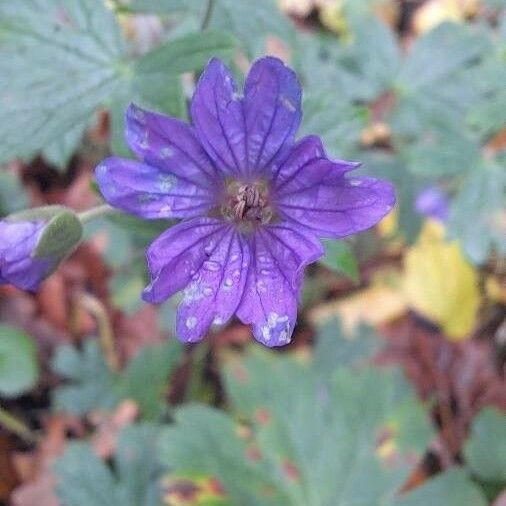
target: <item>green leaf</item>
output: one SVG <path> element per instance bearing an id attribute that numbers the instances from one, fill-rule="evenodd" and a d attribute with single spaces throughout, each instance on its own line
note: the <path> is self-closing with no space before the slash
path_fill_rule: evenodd
<path id="1" fill-rule="evenodd" d="M 212 56 L 230 59 L 236 42 L 222 30 L 218 33 L 207 32 L 189 35 L 170 41 L 135 61 L 127 56 L 124 42 L 113 12 L 106 7 L 103 0 L 29 0 L 21 3 L 0 3 L 0 107 L 2 112 L 0 162 L 17 157 L 28 157 L 43 149 L 48 160 L 62 167 L 69 160 L 93 112 L 101 106 L 113 106 L 112 127 L 115 150 L 125 152 L 121 139 L 124 126 L 124 114 L 128 103 L 135 101 L 138 105 L 182 117 L 186 114 L 184 96 L 179 74 L 201 69 Z"/>
<path id="2" fill-rule="evenodd" d="M 317 340 L 314 352 L 314 366 L 322 378 L 331 378 L 334 371 L 339 367 L 343 366 L 356 368 L 369 362 L 379 347 L 380 342 L 374 330 L 367 327 L 361 327 L 353 336 L 349 337 L 344 336 L 340 322 L 337 320 L 329 320 L 317 329 Z"/>
<path id="3" fill-rule="evenodd" d="M 288 18 L 281 13 L 276 4 L 276 0 L 256 0 L 252 2 L 239 2 L 235 0 L 218 0 L 214 4 L 208 27 L 213 30 L 222 31 L 229 31 L 241 41 L 250 56 L 258 56 L 265 53 L 267 36 L 277 36 L 287 43 L 294 37 L 294 28 Z M 200 16 L 204 15 L 200 9 Z M 196 3 L 201 6 L 201 2 Z"/>
<path id="4" fill-rule="evenodd" d="M 443 23 L 416 41 L 395 82 L 394 89 L 396 93 L 397 102 L 391 121 L 394 133 L 401 138 L 408 136 L 424 137 L 427 127 L 439 127 L 442 131 L 441 149 L 444 153 L 444 136 L 447 127 L 464 136 L 462 129 L 469 107 L 480 99 L 482 93 L 480 73 L 475 70 L 490 49 L 490 40 L 478 29 L 462 24 Z"/>
<path id="5" fill-rule="evenodd" d="M 356 100 L 370 101 L 376 99 L 392 87 L 401 64 L 401 54 L 396 37 L 389 27 L 373 16 L 363 18 L 355 28 L 354 41 L 350 47 L 343 46 L 338 61 L 340 68 L 340 77 L 350 97 Z"/>
<path id="6" fill-rule="evenodd" d="M 144 347 L 129 364 L 123 375 L 120 388 L 120 396 L 125 398 L 132 399 L 137 403 L 144 418 L 149 420 L 158 418 L 164 406 L 161 401 L 167 388 L 169 376 L 175 369 L 181 358 L 183 348 L 180 342 L 172 340 L 159 345 Z"/>
<path id="7" fill-rule="evenodd" d="M 28 197 L 17 174 L 3 171 L 0 169 L 0 217 L 19 211 L 22 209 L 27 207 L 29 203 Z"/>
<path id="8" fill-rule="evenodd" d="M 0 105 L 3 120 L 0 124 L 0 160 L 8 160 L 18 156 L 28 156 L 61 138 L 69 131 L 85 123 L 98 106 L 108 103 L 122 85 L 122 61 L 124 57 L 124 47 L 119 28 L 112 13 L 101 0 L 28 0 L 21 2 L 1 2 L 0 7 Z"/>
<path id="9" fill-rule="evenodd" d="M 113 505 L 132 506 L 160 506 L 161 498 L 158 482 L 159 470 L 156 457 L 158 429 L 150 425 L 144 424 L 126 428 L 121 432 L 116 453 L 113 460 L 112 470 L 95 454 L 88 443 L 70 443 L 62 457 L 57 460 L 54 467 L 58 480 L 56 490 L 59 498 L 67 506 L 109 506 Z"/>
<path id="10" fill-rule="evenodd" d="M 304 94 L 303 108 L 304 112 L 302 128 L 300 135 L 316 134 L 322 137 L 326 147 L 332 155 L 342 158 L 353 154 L 360 138 L 360 133 L 366 125 L 368 120 L 368 113 L 365 108 L 353 105 L 345 101 L 342 96 L 338 96 L 333 90 L 321 89 L 317 92 Z"/>
<path id="11" fill-rule="evenodd" d="M 465 455 L 467 463 L 473 474 L 481 480 L 485 482 L 500 484 L 506 488 L 506 416 L 498 410 L 491 408 L 486 408 L 479 414 L 473 422 L 471 431 L 471 435 L 465 446 Z"/>
<path id="12" fill-rule="evenodd" d="M 196 71 L 204 67 L 210 59 L 210 55 L 231 62 L 237 44 L 236 40 L 225 31 L 219 32 L 206 31 L 198 33 L 186 35 L 176 39 L 172 39 L 149 53 L 136 62 L 134 67 L 136 76 L 152 75 L 159 75 L 165 77 L 174 77 L 186 72 Z"/>
<path id="13" fill-rule="evenodd" d="M 20 395 L 30 390 L 36 383 L 38 379 L 39 373 L 36 348 L 32 339 L 20 330 L 4 325 L 0 325 L 0 396 L 11 397 Z"/>
<path id="14" fill-rule="evenodd" d="M 319 374 L 317 362 L 305 363 L 290 355 L 284 357 L 258 349 L 243 360 L 237 359 L 227 368 L 226 383 L 234 416 L 201 406 L 186 406 L 177 411 L 175 426 L 164 431 L 161 444 L 162 461 L 175 474 L 188 473 L 205 474 L 217 477 L 233 504 L 290 506 L 295 505 L 361 505 L 394 504 L 396 493 L 410 472 L 413 457 L 421 457 L 430 436 L 430 431 L 422 410 L 407 385 L 396 372 L 386 370 L 337 368 L 326 383 Z M 390 453 L 377 444 L 385 439 L 389 441 Z"/>
<path id="15" fill-rule="evenodd" d="M 440 124 L 436 119 L 426 126 L 424 134 L 418 138 L 416 142 L 405 148 L 404 155 L 408 163 L 409 170 L 416 175 L 428 177 L 437 177 L 455 174 L 461 172 L 473 172 L 481 162 L 480 146 L 477 141 L 456 126 L 445 123 Z"/>
<path id="16" fill-rule="evenodd" d="M 132 12 L 146 12 L 158 14 L 172 14 L 189 10 L 191 10 L 191 1 L 187 0 L 119 0 L 118 3 L 120 7 Z"/>
<path id="17" fill-rule="evenodd" d="M 61 137 L 44 148 L 43 155 L 46 160 L 60 170 L 64 169 L 75 152 L 82 139 L 86 127 L 86 123 L 81 123 L 70 129 L 69 131 L 64 133 Z"/>
<path id="18" fill-rule="evenodd" d="M 431 88 L 436 85 L 444 84 L 453 76 L 464 68 L 471 66 L 490 49 L 489 41 L 478 30 L 462 24 L 443 23 L 416 41 L 408 59 L 403 66 L 398 77 L 398 84 L 402 89 L 411 90 L 417 90 Z"/>
<path id="19" fill-rule="evenodd" d="M 80 442 L 70 444 L 64 455 L 55 463 L 55 472 L 60 479 L 56 489 L 58 497 L 68 506 L 86 506 L 92 503 L 96 506 L 108 506 L 112 504 L 120 504 L 118 493 L 115 486 L 115 480 L 107 465 L 93 451 L 90 445 Z"/>
<path id="20" fill-rule="evenodd" d="M 326 253 L 321 262 L 329 268 L 343 273 L 350 278 L 357 284 L 359 280 L 359 274 L 357 260 L 349 244 L 343 241 L 331 240 L 324 241 Z"/>
<path id="21" fill-rule="evenodd" d="M 117 377 L 109 369 L 104 359 L 97 340 L 88 340 L 83 343 L 82 351 L 69 344 L 58 347 L 52 362 L 53 371 L 68 380 L 68 384 L 54 390 L 52 399 L 53 407 L 58 410 L 67 411 L 74 414 L 81 415 L 94 410 L 106 410 L 113 409 L 119 402 L 119 397 L 116 388 Z"/>
<path id="22" fill-rule="evenodd" d="M 478 487 L 474 485 L 463 470 L 450 470 L 441 475 L 437 476 L 405 496 L 402 496 L 399 500 L 395 502 L 395 506 L 419 506 L 423 505 L 440 506 L 486 506 L 487 503 L 483 495 Z"/>
<path id="23" fill-rule="evenodd" d="M 384 178 L 394 183 L 397 200 L 396 206 L 399 211 L 398 216 L 399 228 L 406 240 L 411 243 L 417 238 L 422 222 L 421 216 L 416 212 L 414 204 L 417 194 L 423 187 L 422 183 L 416 176 L 406 169 L 406 161 L 399 156 L 395 157 L 383 150 L 373 150 L 360 153 L 357 158 L 363 162 L 364 172 L 371 177 L 377 177 Z"/>
<path id="24" fill-rule="evenodd" d="M 497 249 L 500 255 L 506 255 L 506 240 L 502 223 L 506 198 L 506 159 L 502 164 L 497 161 L 479 165 L 469 175 L 463 186 L 451 204 L 448 228 L 450 237 L 457 238 L 460 242 L 467 257 L 475 264 L 481 264 L 486 261 L 493 249 Z"/>
<path id="25" fill-rule="evenodd" d="M 132 315 L 140 309 L 143 303 L 140 296 L 145 286 L 145 277 L 143 272 L 138 270 L 137 261 L 132 269 L 121 270 L 115 273 L 109 280 L 109 288 L 111 292 L 113 304 L 127 314 Z M 145 264 L 141 259 L 143 269 Z"/>
<path id="26" fill-rule="evenodd" d="M 168 378 L 175 368 L 180 358 L 182 348 L 179 342 L 168 341 L 158 345 L 143 348 L 121 373 L 113 373 L 106 364 L 97 340 L 86 340 L 81 352 L 71 345 L 65 345 L 58 348 L 53 361 L 53 371 L 67 379 L 67 384 L 53 391 L 53 405 L 56 409 L 80 415 L 96 410 L 112 410 L 122 401 L 128 399 L 136 402 L 144 419 L 154 419 L 162 413 L 165 405 L 163 395 L 168 385 Z"/>

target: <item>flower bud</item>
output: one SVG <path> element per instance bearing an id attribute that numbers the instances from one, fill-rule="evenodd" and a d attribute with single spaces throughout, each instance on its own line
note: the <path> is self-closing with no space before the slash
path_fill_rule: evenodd
<path id="1" fill-rule="evenodd" d="M 61 206 L 49 206 L 21 212 L 9 216 L 0 221 L 0 284 L 11 284 L 25 290 L 35 291 L 43 280 L 57 268 L 60 262 L 76 248 L 82 238 L 82 225 L 77 215 L 71 210 Z"/>

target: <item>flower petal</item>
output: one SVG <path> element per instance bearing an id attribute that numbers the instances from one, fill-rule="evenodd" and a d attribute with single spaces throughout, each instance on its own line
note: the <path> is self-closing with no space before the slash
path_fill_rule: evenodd
<path id="1" fill-rule="evenodd" d="M 270 347 L 283 345 L 290 342 L 296 320 L 298 299 L 302 280 L 302 274 L 305 266 L 317 260 L 324 252 L 322 245 L 310 231 L 293 222 L 286 222 L 268 226 L 256 233 L 251 239 L 252 258 L 244 294 L 236 315 L 245 323 L 253 325 L 253 334 L 258 341 Z"/>
<path id="2" fill-rule="evenodd" d="M 226 174 L 244 174 L 246 169 L 246 157 L 245 134 L 243 108 L 241 98 L 237 91 L 236 84 L 230 71 L 219 59 L 212 59 L 202 74 L 197 85 L 192 101 L 191 108 L 192 119 L 203 147 L 219 169 Z"/>
<path id="3" fill-rule="evenodd" d="M 203 338 L 211 324 L 224 324 L 232 317 L 241 300 L 247 277 L 248 268 L 250 261 L 250 252 L 249 247 L 244 238 L 234 228 L 230 227 L 207 260 L 203 262 L 202 266 L 193 277 L 191 282 L 184 291 L 184 297 L 178 308 L 177 321 L 177 334 L 180 340 L 187 342 L 194 342 Z"/>
<path id="4" fill-rule="evenodd" d="M 393 186 L 388 182 L 372 178 L 361 177 L 347 179 L 342 176 L 335 181 L 322 171 L 325 176 L 321 184 L 315 184 L 310 180 L 306 188 L 302 186 L 298 189 L 278 196 L 277 210 L 284 216 L 310 228 L 320 236 L 338 238 L 362 231 L 373 226 L 391 210 L 395 203 L 395 195 Z"/>
<path id="5" fill-rule="evenodd" d="M 46 258 L 35 258 L 25 257 L 10 263 L 2 269 L 2 274 L 1 278 L 4 278 L 6 282 L 15 286 L 23 290 L 32 291 L 36 291 L 41 283 L 54 268 L 55 263 L 54 260 Z M 0 283 L 3 281 L 0 279 Z"/>
<path id="6" fill-rule="evenodd" d="M 159 168 L 197 185 L 209 188 L 219 184 L 221 180 L 218 176 L 217 170 L 200 143 L 193 128 L 181 121 L 164 115 L 147 111 L 131 104 L 127 111 L 126 118 L 126 140 L 131 150 L 142 160 L 148 164 Z"/>
<path id="7" fill-rule="evenodd" d="M 326 155 L 321 139 L 317 136 L 308 136 L 303 138 L 295 144 L 286 158 L 282 161 L 278 162 L 278 166 L 273 176 L 274 185 L 275 189 L 278 194 L 288 193 L 292 191 L 306 188 L 311 185 L 326 184 L 333 184 L 341 180 L 343 175 L 348 171 L 357 168 L 360 164 L 355 162 L 340 160 L 329 160 Z"/>
<path id="8" fill-rule="evenodd" d="M 165 218 L 184 218 L 200 215 L 215 205 L 212 196 L 207 190 L 188 181 L 181 179 L 172 174 L 151 166 L 134 161 L 113 157 L 103 161 L 96 169 L 96 178 L 101 191 L 105 199 L 113 206 L 135 215 L 148 219 Z"/>
<path id="9" fill-rule="evenodd" d="M 0 234 L 2 241 L 0 248 L 0 284 L 8 283 L 24 290 L 35 291 L 42 281 L 55 265 L 55 260 L 48 258 L 36 258 L 32 256 L 45 225 L 44 221 L 32 222 L 16 222 L 0 221 Z"/>
<path id="10" fill-rule="evenodd" d="M 241 299 L 246 280 L 250 256 L 249 246 L 244 239 L 233 227 L 213 218 L 195 218 L 172 227 L 155 240 L 148 250 L 147 255 L 152 281 L 143 294 L 144 301 L 155 303 L 160 303 L 184 288 L 183 299 L 178 309 L 177 326 L 178 337 L 185 342 L 193 342 L 201 339 L 205 334 L 212 323 L 225 323 L 234 313 Z"/>
<path id="11" fill-rule="evenodd" d="M 291 145 L 301 120 L 301 98 L 302 94 L 300 84 L 295 73 L 280 60 L 273 57 L 266 57 L 258 60 L 254 63 L 247 77 L 245 85 L 244 111 L 247 140 L 247 156 L 251 170 L 258 172 L 266 168 L 285 145 Z"/>

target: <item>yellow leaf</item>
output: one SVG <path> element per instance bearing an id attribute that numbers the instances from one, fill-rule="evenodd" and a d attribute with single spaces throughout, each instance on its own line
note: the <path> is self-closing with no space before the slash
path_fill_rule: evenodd
<path id="1" fill-rule="evenodd" d="M 349 40 L 351 35 L 348 23 L 346 19 L 344 8 L 344 0 L 326 0 L 321 2 L 320 1 L 319 17 L 320 21 L 326 28 L 339 34 L 345 39 Z"/>
<path id="2" fill-rule="evenodd" d="M 404 289 L 409 305 L 421 314 L 440 325 L 443 330 L 450 339 L 455 341 L 463 339 L 471 332 L 474 327 L 480 300 L 477 271 L 463 258 L 458 242 L 448 242 L 444 240 L 444 228 L 440 223 L 429 221 L 424 225 L 417 243 L 408 250 L 405 257 Z"/>
<path id="3" fill-rule="evenodd" d="M 399 213 L 397 207 L 393 207 L 395 208 L 389 213 L 379 222 L 378 227 L 379 234 L 383 237 L 388 237 L 392 236 L 396 234 L 398 230 L 398 221 L 399 221 L 398 217 Z"/>
<path id="4" fill-rule="evenodd" d="M 497 276 L 491 275 L 486 279 L 485 286 L 485 291 L 488 298 L 493 302 L 502 304 L 506 304 L 506 282 L 503 280 L 502 282 Z"/>
<path id="5" fill-rule="evenodd" d="M 462 22 L 466 19 L 475 15 L 479 5 L 479 0 L 429 0 L 420 7 L 416 12 L 413 19 L 413 26 L 415 33 L 420 34 L 427 32 L 444 22 Z"/>
<path id="6" fill-rule="evenodd" d="M 378 273 L 371 286 L 346 298 L 320 305 L 312 310 L 309 317 L 316 325 L 338 316 L 346 333 L 351 334 L 357 326 L 363 323 L 375 326 L 387 323 L 403 315 L 408 308 L 400 284 L 399 274 L 394 271 L 387 271 Z"/>

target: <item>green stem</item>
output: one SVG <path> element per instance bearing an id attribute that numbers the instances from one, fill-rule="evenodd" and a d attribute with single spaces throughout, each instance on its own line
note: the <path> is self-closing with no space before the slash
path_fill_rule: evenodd
<path id="1" fill-rule="evenodd" d="M 78 214 L 80 221 L 84 224 L 89 222 L 93 220 L 116 211 L 108 204 L 104 204 L 99 206 L 89 209 Z"/>
<path id="2" fill-rule="evenodd" d="M 203 16 L 201 24 L 201 31 L 202 31 L 206 30 L 208 26 L 211 19 L 212 13 L 214 6 L 214 0 L 208 0 L 207 2 L 206 9 Z"/>
<path id="3" fill-rule="evenodd" d="M 185 396 L 185 401 L 192 401 L 203 400 L 199 396 L 202 391 L 203 377 L 206 364 L 206 358 L 209 352 L 209 346 L 207 342 L 201 341 L 193 350 L 191 364 L 191 372 Z"/>
<path id="4" fill-rule="evenodd" d="M 26 442 L 32 444 L 38 442 L 38 438 L 30 429 L 25 423 L 15 417 L 6 410 L 0 406 L 0 426 L 4 427 L 8 431 L 13 433 Z"/>
<path id="5" fill-rule="evenodd" d="M 81 293 L 78 297 L 78 303 L 88 311 L 95 319 L 97 323 L 99 340 L 106 362 L 111 370 L 117 373 L 120 369 L 120 360 L 116 348 L 114 335 L 111 323 L 106 309 L 104 305 L 99 299 L 88 293 Z"/>

